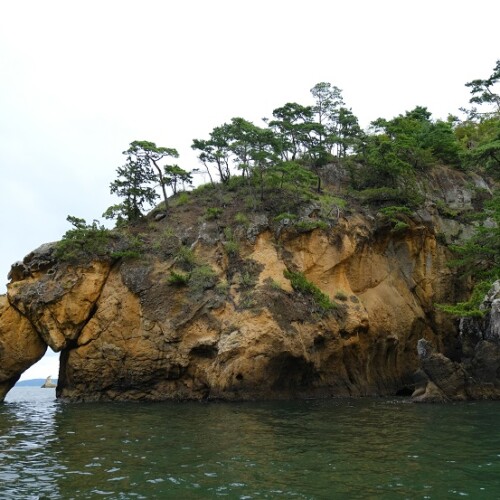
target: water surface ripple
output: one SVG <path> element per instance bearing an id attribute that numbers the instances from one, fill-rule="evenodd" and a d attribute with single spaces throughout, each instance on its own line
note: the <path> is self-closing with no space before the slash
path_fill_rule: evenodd
<path id="1" fill-rule="evenodd" d="M 414 405 L 402 399 L 393 400 L 381 399 L 251 403 L 65 404 L 54 401 L 54 390 L 15 388 L 0 407 L 0 499 L 9 499 L 152 498 L 295 498 L 299 499 L 350 498 L 500 498 L 500 434 L 497 415 L 500 403 L 489 402 L 442 405 Z"/>

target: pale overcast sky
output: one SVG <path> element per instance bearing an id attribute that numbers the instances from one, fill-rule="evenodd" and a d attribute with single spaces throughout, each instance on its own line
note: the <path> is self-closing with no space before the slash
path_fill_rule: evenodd
<path id="1" fill-rule="evenodd" d="M 385 0 L 254 0 L 250 3 L 236 0 L 131 1 L 117 0 L 50 0 L 2 1 L 0 25 L 0 226 L 0 293 L 4 293 L 10 264 L 44 242 L 57 240 L 70 227 L 65 219 L 68 214 L 93 220 L 113 203 L 108 191 L 117 167 L 125 161 L 121 153 L 132 140 L 149 140 L 180 151 L 179 165 L 188 170 L 198 165 L 190 146 L 193 138 L 206 138 L 211 129 L 238 115 L 260 124 L 260 118 L 271 115 L 273 109 L 290 101 L 311 104 L 310 88 L 324 80 L 343 89 L 344 100 L 364 125 L 381 116 L 389 118 L 421 104 L 441 119 L 468 103 L 469 95 L 464 82 L 489 76 L 500 54 L 499 20 L 500 1 L 423 0 L 417 1 Z M 22 378 L 57 376 L 54 355 L 42 369 L 34 367 Z"/>

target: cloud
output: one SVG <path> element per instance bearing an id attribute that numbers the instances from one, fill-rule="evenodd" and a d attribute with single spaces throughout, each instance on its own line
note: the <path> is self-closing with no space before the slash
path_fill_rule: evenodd
<path id="1" fill-rule="evenodd" d="M 397 2 L 389 0 L 340 2 L 287 0 L 243 2 L 187 0 L 182 2 L 95 0 L 79 3 L 56 0 L 44 2 L 30 0 L 3 4 L 0 25 L 0 166 L 1 171 L 0 196 L 0 274 L 7 275 L 10 265 L 43 242 L 59 239 L 69 227 L 65 219 L 68 214 L 93 220 L 113 203 L 108 188 L 124 158 L 121 154 L 132 140 L 148 140 L 180 150 L 179 166 L 189 170 L 199 165 L 190 146 L 193 138 L 206 138 L 211 129 L 237 115 L 256 122 L 289 101 L 309 103 L 309 90 L 316 82 L 327 81 L 343 89 L 344 99 L 365 126 L 380 115 L 389 118 L 421 104 L 442 119 L 468 102 L 468 92 L 463 83 L 488 76 L 498 56 L 498 22 L 500 4 L 484 0 L 473 2 Z M 481 22 L 470 22 L 476 13 Z"/>

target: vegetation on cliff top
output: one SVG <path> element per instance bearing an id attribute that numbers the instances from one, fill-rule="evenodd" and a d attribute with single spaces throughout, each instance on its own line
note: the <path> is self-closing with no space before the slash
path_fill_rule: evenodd
<path id="1" fill-rule="evenodd" d="M 422 182 L 435 165 L 445 165 L 464 172 L 478 173 L 495 181 L 500 181 L 500 98 L 496 88 L 500 79 L 500 59 L 489 78 L 475 80 L 466 84 L 471 90 L 471 109 L 462 109 L 463 119 L 450 115 L 446 120 L 434 119 L 427 108 L 420 106 L 390 119 L 380 118 L 372 122 L 369 130 L 362 130 L 356 117 L 344 102 L 341 89 L 329 83 L 320 82 L 311 89 L 313 104 L 286 103 L 274 109 L 270 118 L 263 119 L 265 126 L 258 126 L 239 116 L 214 128 L 205 139 L 194 139 L 192 147 L 210 180 L 210 184 L 188 191 L 198 170 L 187 171 L 168 161 L 179 156 L 176 150 L 147 141 L 133 141 L 124 153 L 126 161 L 117 171 L 117 178 L 109 188 L 121 201 L 106 210 L 104 217 L 117 219 L 117 231 L 106 230 L 97 220 L 88 225 L 83 219 L 68 217 L 73 227 L 63 237 L 58 250 L 60 258 L 72 259 L 93 255 L 115 258 L 139 256 L 144 250 L 157 251 L 177 244 L 175 235 L 151 237 L 144 228 L 155 217 L 183 224 L 202 220 L 215 222 L 223 235 L 225 228 L 247 226 L 251 214 L 265 213 L 276 223 L 302 231 L 329 228 L 348 204 L 363 204 L 373 207 L 391 226 L 393 231 L 405 231 L 410 225 L 412 213 L 427 200 Z M 457 257 L 452 264 L 465 269 L 482 287 L 500 276 L 498 257 L 500 248 L 500 203 L 496 194 L 477 217 L 477 232 L 467 243 L 454 247 Z M 469 302 L 447 310 L 461 314 L 477 313 L 476 303 Z M 222 237 L 227 254 L 238 254 L 237 237 Z M 171 283 L 182 284 L 189 281 L 187 274 L 171 274 Z M 314 204 L 314 217 L 300 217 L 301 208 Z M 457 215 L 440 200 L 438 211 L 450 217 Z M 150 217 L 144 217 L 159 197 L 162 201 Z"/>

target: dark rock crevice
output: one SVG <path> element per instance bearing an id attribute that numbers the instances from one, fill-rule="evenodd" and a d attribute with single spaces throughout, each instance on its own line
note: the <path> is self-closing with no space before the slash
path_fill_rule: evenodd
<path id="1" fill-rule="evenodd" d="M 500 399 L 500 281 L 496 281 L 485 297 L 480 307 L 485 313 L 484 317 L 474 318 L 461 318 L 460 323 L 460 340 L 462 356 L 460 361 L 455 361 L 436 351 L 431 343 L 424 339 L 420 339 L 418 343 L 418 353 L 420 360 L 421 373 L 414 396 L 415 401 L 429 402 L 470 399 Z"/>

